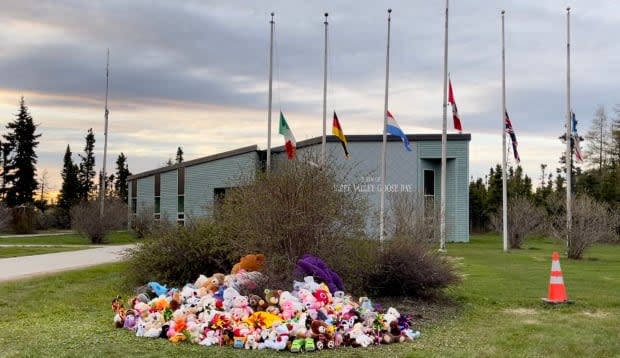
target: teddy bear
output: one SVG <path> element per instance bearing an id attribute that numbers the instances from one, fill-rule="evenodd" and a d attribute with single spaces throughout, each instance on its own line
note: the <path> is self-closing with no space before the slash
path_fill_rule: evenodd
<path id="1" fill-rule="evenodd" d="M 278 290 L 274 290 L 266 289 L 264 290 L 265 296 L 265 300 L 267 304 L 267 309 L 266 307 L 265 311 L 271 313 L 278 314 L 280 313 L 279 306 L 279 301 L 280 291 Z"/>
<path id="2" fill-rule="evenodd" d="M 258 311 L 263 311 L 267 308 L 267 304 L 265 300 L 259 296 L 255 294 L 250 294 L 246 297 L 248 297 L 248 304 L 255 312 Z"/>
<path id="3" fill-rule="evenodd" d="M 113 321 L 116 328 L 122 328 L 124 325 L 125 320 L 126 316 L 126 310 L 123 303 L 122 304 L 121 296 L 116 296 L 112 301 L 112 302 L 111 306 L 114 313 L 115 313 Z"/>
<path id="4" fill-rule="evenodd" d="M 256 330 L 258 331 L 253 332 L 246 337 L 246 339 L 244 347 L 246 349 L 259 349 L 260 331 L 261 330 Z"/>
<path id="5" fill-rule="evenodd" d="M 407 337 L 401 334 L 401 330 L 397 320 L 392 320 L 389 324 L 389 330 L 383 332 L 382 339 L 382 343 L 386 344 L 395 343 L 401 343 L 406 341 Z"/>
<path id="6" fill-rule="evenodd" d="M 273 325 L 270 335 L 264 340 L 264 342 L 259 344 L 259 349 L 267 348 L 270 349 L 278 350 L 278 351 L 286 349 L 288 343 L 289 337 L 289 331 L 287 326 L 284 323 L 280 322 Z"/>
<path id="7" fill-rule="evenodd" d="M 216 273 L 211 276 L 207 277 L 201 274 L 194 284 L 198 291 L 198 295 L 202 297 L 207 294 L 217 292 L 220 287 L 224 284 L 225 275 L 221 273 Z"/>
<path id="8" fill-rule="evenodd" d="M 125 321 L 124 319 L 123 329 L 124 328 L 130 330 L 134 330 L 136 329 L 137 321 L 137 316 L 134 310 L 130 309 L 126 311 Z"/>
<path id="9" fill-rule="evenodd" d="M 293 296 L 290 292 L 286 291 L 282 291 L 280 294 L 279 300 L 280 314 L 283 319 L 287 321 L 291 319 L 298 311 L 302 311 L 303 307 L 301 303 L 297 297 Z"/>
<path id="10" fill-rule="evenodd" d="M 297 261 L 296 275 L 312 276 L 316 277 L 320 282 L 324 282 L 328 287 L 330 292 L 344 291 L 344 286 L 342 280 L 337 273 L 331 270 L 323 260 L 315 256 L 308 254 L 306 254 Z"/>
<path id="11" fill-rule="evenodd" d="M 374 339 L 371 336 L 367 335 L 362 324 L 363 323 L 355 323 L 351 329 L 349 330 L 348 335 L 351 341 L 351 345 L 354 347 L 360 346 L 365 348 L 369 346 L 374 343 Z"/>
<path id="12" fill-rule="evenodd" d="M 205 332 L 202 338 L 198 344 L 206 346 L 210 346 L 219 344 L 220 339 L 216 331 L 207 329 L 205 329 Z"/>
<path id="13" fill-rule="evenodd" d="M 235 274 L 242 269 L 249 272 L 255 271 L 259 271 L 263 268 L 265 261 L 265 254 L 249 254 L 241 258 L 239 262 L 232 267 L 231 273 Z"/>
<path id="14" fill-rule="evenodd" d="M 335 342 L 333 333 L 334 327 L 327 324 L 326 322 L 318 320 L 313 320 L 311 324 L 311 335 L 314 340 L 316 344 L 316 348 L 319 350 L 326 348 L 330 349 L 335 348 Z"/>
<path id="15" fill-rule="evenodd" d="M 231 315 L 234 320 L 239 321 L 247 319 L 253 312 L 252 308 L 250 308 L 248 304 L 248 300 L 246 296 L 239 295 L 232 298 L 232 307 L 230 311 Z"/>

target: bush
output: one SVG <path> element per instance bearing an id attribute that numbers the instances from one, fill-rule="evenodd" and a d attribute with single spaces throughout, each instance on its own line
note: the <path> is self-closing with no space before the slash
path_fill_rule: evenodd
<path id="1" fill-rule="evenodd" d="M 33 206 L 28 206 L 22 205 L 22 206 L 11 208 L 12 226 L 12 231 L 17 234 L 31 234 L 35 232 L 36 217 L 35 217 L 37 209 Z"/>
<path id="2" fill-rule="evenodd" d="M 7 231 L 10 225 L 11 220 L 11 216 L 10 211 L 6 206 L 4 203 L 0 202 L 0 232 L 4 232 Z"/>
<path id="3" fill-rule="evenodd" d="M 143 238 L 149 236 L 155 228 L 154 211 L 154 207 L 148 207 L 143 205 L 139 211 L 138 215 L 133 215 L 131 219 L 131 230 L 133 231 L 137 238 Z"/>
<path id="4" fill-rule="evenodd" d="M 436 238 L 439 232 L 439 211 L 434 208 L 434 202 L 427 202 L 423 196 L 416 193 L 408 192 L 392 192 L 387 195 L 389 203 L 389 209 L 386 215 L 386 230 L 389 237 L 406 237 L 418 241 L 429 243 L 437 242 Z"/>
<path id="5" fill-rule="evenodd" d="M 223 227 L 226 239 L 231 243 L 231 252 L 238 258 L 249 253 L 262 252 L 268 257 L 265 272 L 269 278 L 268 284 L 274 287 L 290 287 L 294 278 L 293 274 L 297 260 L 307 253 L 320 257 L 331 267 L 335 269 L 342 258 L 349 254 L 350 246 L 348 240 L 363 237 L 366 220 L 367 202 L 365 194 L 354 191 L 344 193 L 334 190 L 341 184 L 350 182 L 347 168 L 336 168 L 329 164 L 321 167 L 308 163 L 319 162 L 314 153 L 306 153 L 294 161 L 275 162 L 271 172 L 257 174 L 255 178 L 240 178 L 241 185 L 227 191 L 225 196 L 215 209 L 217 220 Z M 327 163 L 335 162 L 327 159 Z"/>
<path id="6" fill-rule="evenodd" d="M 127 224 L 127 216 L 128 212 L 126 204 L 118 200 L 110 199 L 106 199 L 104 207 L 104 214 L 101 218 L 100 211 L 100 201 L 96 200 L 83 202 L 71 208 L 71 218 L 72 228 L 79 233 L 88 237 L 93 244 L 99 244 L 104 243 L 105 236 L 111 231 L 125 228 Z"/>
<path id="7" fill-rule="evenodd" d="M 429 297 L 452 284 L 460 282 L 460 278 L 451 263 L 435 249 L 422 241 L 403 238 L 396 238 L 385 242 L 383 250 L 379 251 L 373 268 L 368 277 L 368 284 L 369 294 L 376 297 L 398 296 Z"/>
<path id="8" fill-rule="evenodd" d="M 508 243 L 511 249 L 521 249 L 524 242 L 529 237 L 540 234 L 544 231 L 545 221 L 547 217 L 544 209 L 534 205 L 531 200 L 526 197 L 520 196 L 509 199 L 507 216 L 508 222 Z M 502 235 L 503 229 L 503 214 L 501 210 L 492 215 L 491 224 L 494 230 Z"/>
<path id="9" fill-rule="evenodd" d="M 217 226 L 207 219 L 193 221 L 193 225 L 187 227 L 179 226 L 175 224 L 158 226 L 149 236 L 136 247 L 128 251 L 127 258 L 127 269 L 124 278 L 128 288 L 146 284 L 150 281 L 157 281 L 170 287 L 180 287 L 189 282 L 194 282 L 200 274 L 211 275 L 217 272 L 229 273 L 234 263 L 229 257 L 229 249 L 226 241 L 221 238 Z"/>
<path id="10" fill-rule="evenodd" d="M 581 259 L 586 250 L 596 242 L 611 240 L 615 234 L 614 232 L 617 219 L 613 213 L 605 203 L 599 202 L 587 195 L 580 195 L 572 199 L 572 220 L 570 236 L 567 247 L 568 248 L 567 257 L 574 259 Z M 552 234 L 556 239 L 566 241 L 567 237 L 566 212 L 566 206 L 561 201 L 554 203 L 553 207 L 560 208 L 554 211 L 558 213 L 552 217 Z"/>
<path id="11" fill-rule="evenodd" d="M 44 211 L 37 211 L 35 216 L 36 226 L 37 230 L 46 230 L 58 227 L 56 209 L 54 208 L 49 208 Z"/>

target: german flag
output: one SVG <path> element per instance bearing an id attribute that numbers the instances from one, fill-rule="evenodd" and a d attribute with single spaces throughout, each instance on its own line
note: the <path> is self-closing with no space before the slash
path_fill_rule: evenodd
<path id="1" fill-rule="evenodd" d="M 349 153 L 347 147 L 347 140 L 340 125 L 338 118 L 335 111 L 334 112 L 333 119 L 332 134 L 339 138 L 341 142 L 345 154 L 345 158 L 349 159 Z"/>

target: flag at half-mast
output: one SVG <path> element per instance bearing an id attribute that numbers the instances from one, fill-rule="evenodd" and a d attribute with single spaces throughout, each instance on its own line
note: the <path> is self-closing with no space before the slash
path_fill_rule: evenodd
<path id="1" fill-rule="evenodd" d="M 462 131 L 462 127 L 456 104 L 454 97 L 451 81 L 450 79 L 449 81 L 448 102 L 449 102 L 452 108 L 453 116 L 454 129 L 458 131 L 460 134 Z"/>
<path id="2" fill-rule="evenodd" d="M 282 112 L 280 112 L 279 130 L 279 134 L 284 136 L 286 150 L 288 159 L 291 160 L 295 159 L 296 153 L 296 142 L 293 134 Z"/>
<path id="3" fill-rule="evenodd" d="M 508 133 L 511 139 L 514 157 L 516 161 L 517 164 L 521 163 L 520 162 L 520 157 L 517 148 L 518 144 L 515 132 L 514 131 L 511 121 L 508 115 L 507 111 L 506 110 L 504 119 L 505 129 L 506 133 Z"/>
<path id="4" fill-rule="evenodd" d="M 575 156 L 578 162 L 583 162 L 583 158 L 580 147 L 580 143 L 581 139 L 577 131 L 577 123 L 578 123 L 575 116 L 575 113 L 571 111 L 572 117 L 572 144 L 574 148 L 575 154 Z"/>
<path id="5" fill-rule="evenodd" d="M 348 160 L 349 156 L 349 152 L 347 146 L 348 142 L 346 137 L 339 122 L 336 112 L 334 111 L 333 117 L 332 134 L 336 136 L 340 141 L 342 145 L 346 159 L 347 158 Z"/>
<path id="6" fill-rule="evenodd" d="M 387 123 L 386 130 L 387 134 L 398 136 L 400 137 L 407 151 L 412 151 L 409 141 L 406 135 L 402 130 L 392 115 L 388 110 L 387 113 Z"/>

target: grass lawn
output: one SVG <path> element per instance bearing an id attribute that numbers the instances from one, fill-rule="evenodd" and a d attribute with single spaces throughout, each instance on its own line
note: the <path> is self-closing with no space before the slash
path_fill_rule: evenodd
<path id="1" fill-rule="evenodd" d="M 22 256 L 36 255 L 69 251 L 73 251 L 85 249 L 89 247 L 79 247 L 57 246 L 34 246 L 36 247 L 28 246 L 15 246 L 11 247 L 0 247 L 0 258 L 6 258 Z"/>
<path id="2" fill-rule="evenodd" d="M 553 249 L 562 252 L 563 246 L 540 239 L 526 242 L 523 250 L 513 250 L 505 255 L 501 250 L 501 239 L 496 235 L 472 236 L 469 244 L 448 244 L 448 254 L 458 266 L 464 277 L 464 283 L 447 291 L 451 304 L 430 312 L 425 305 L 413 305 L 408 313 L 421 314 L 422 337 L 412 343 L 373 347 L 369 349 L 343 348 L 314 354 L 327 357 L 554 357 L 608 357 L 620 355 L 620 285 L 616 282 L 620 271 L 620 246 L 602 245 L 592 248 L 581 261 L 571 261 L 562 256 L 561 265 L 569 297 L 575 301 L 573 305 L 547 306 L 540 299 L 546 296 Z M 0 332 L 0 356 L 39 357 L 59 356 L 148 357 L 184 356 L 233 357 L 273 357 L 274 351 L 243 351 L 230 348 L 205 347 L 185 344 L 175 345 L 161 339 L 136 338 L 129 331 L 112 328 L 111 300 L 117 293 L 127 297 L 131 293 L 121 291 L 120 277 L 125 266 L 120 263 L 15 282 L 0 284 Z M 284 357 L 293 353 L 279 353 Z"/>
<path id="3" fill-rule="evenodd" d="M 0 244 L 40 245 L 91 245 L 90 240 L 86 237 L 76 234 L 66 234 L 62 235 L 27 236 L 19 237 L 0 238 Z M 116 231 L 109 233 L 105 240 L 105 244 L 114 245 L 121 245 L 135 243 L 136 241 L 135 237 L 128 231 Z"/>

